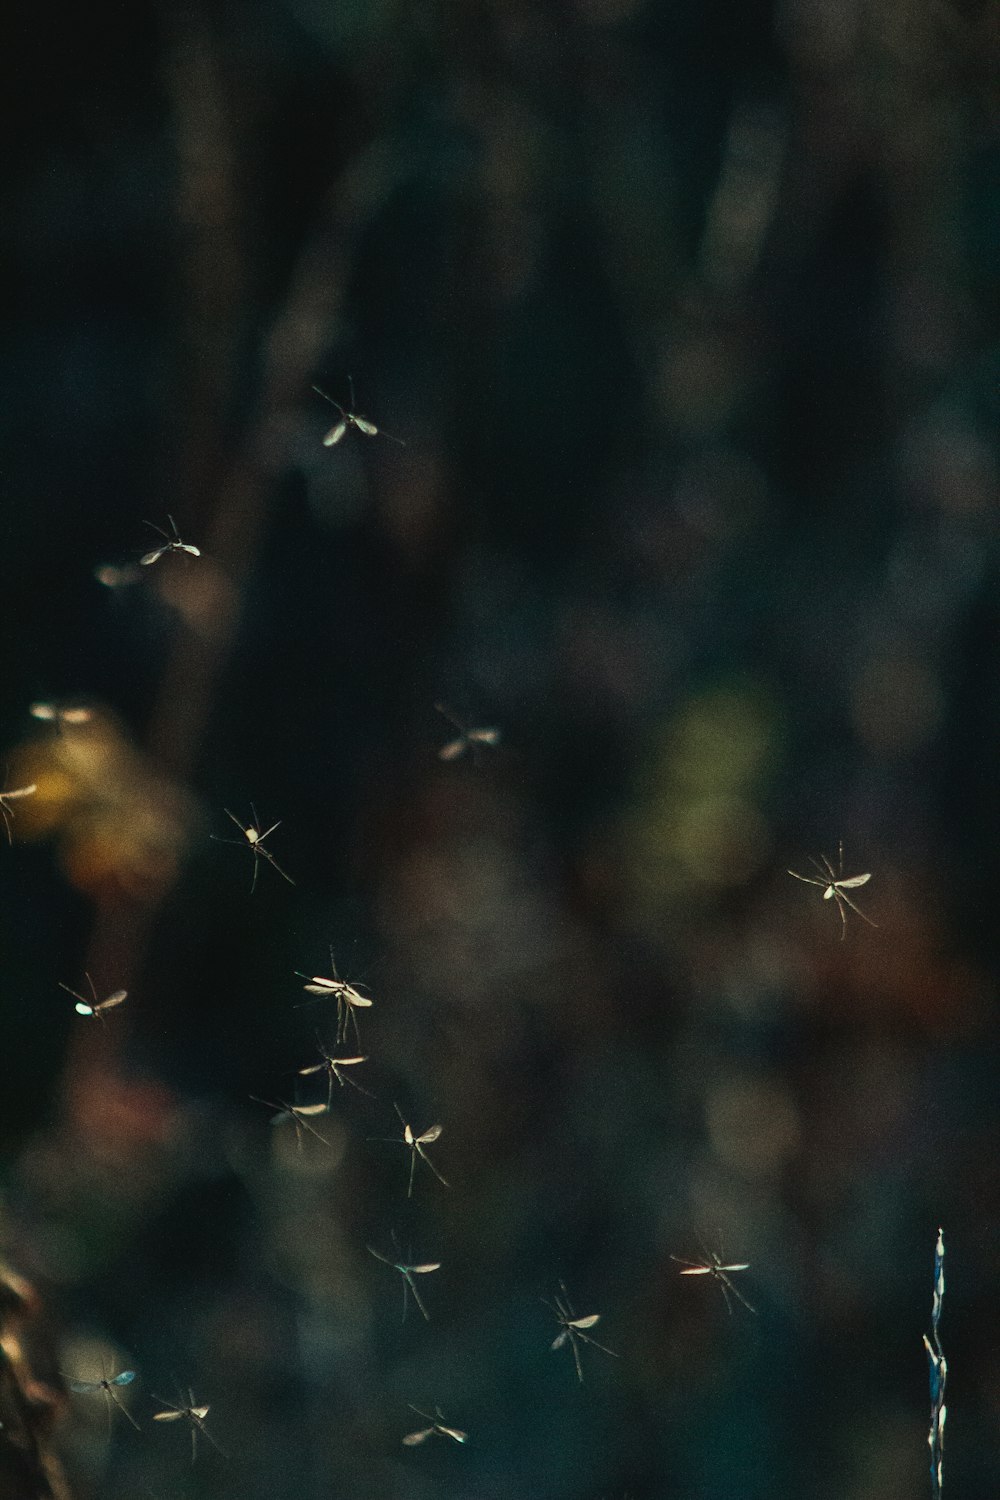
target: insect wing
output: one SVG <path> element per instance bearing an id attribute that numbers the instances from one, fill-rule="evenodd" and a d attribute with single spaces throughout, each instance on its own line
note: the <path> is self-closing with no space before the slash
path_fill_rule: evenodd
<path id="1" fill-rule="evenodd" d="M 324 1062 L 313 1065 L 297 1070 L 300 1076 L 306 1076 L 315 1074 L 324 1071 L 328 1065 Z"/>
<path id="2" fill-rule="evenodd" d="M 0 794 L 0 801 L 6 801 L 19 799 L 34 794 L 37 790 L 37 784 L 34 783 L 22 788 L 9 790 Z"/>
<path id="3" fill-rule="evenodd" d="M 401 1439 L 404 1446 L 415 1446 L 424 1442 L 427 1438 L 433 1434 L 434 1428 L 430 1427 L 425 1429 L 407 1434 Z"/>
<path id="4" fill-rule="evenodd" d="M 342 991 L 343 997 L 347 1004 L 357 1007 L 366 1008 L 370 1008 L 373 1004 L 372 999 L 364 996 L 350 986 L 344 985 Z"/>
<path id="5" fill-rule="evenodd" d="M 29 706 L 29 714 L 39 720 L 48 721 L 53 721 L 58 717 L 56 709 L 52 704 L 40 702 L 37 702 Z"/>
<path id="6" fill-rule="evenodd" d="M 170 1422 L 178 1420 L 188 1414 L 183 1411 L 177 1410 L 160 1411 L 154 1414 L 153 1420 L 157 1421 Z"/>
<path id="7" fill-rule="evenodd" d="M 580 1330 L 592 1328 L 600 1321 L 600 1314 L 595 1314 L 580 1318 L 572 1319 L 569 1326 L 575 1329 Z"/>
<path id="8" fill-rule="evenodd" d="M 346 420 L 342 418 L 333 428 L 329 430 L 322 440 L 324 446 L 330 447 L 339 443 L 346 433 L 348 424 Z"/>
<path id="9" fill-rule="evenodd" d="M 867 883 L 871 877 L 871 872 L 845 879 L 838 880 L 835 885 L 840 888 L 853 889 L 861 886 Z"/>
<path id="10" fill-rule="evenodd" d="M 499 729 L 493 728 L 477 729 L 468 731 L 468 739 L 472 742 L 485 745 L 494 746 L 498 744 L 500 739 L 500 733 Z"/>
<path id="11" fill-rule="evenodd" d="M 353 419 L 356 426 L 363 434 L 371 436 L 377 435 L 378 431 L 378 427 L 367 419 L 355 415 Z"/>
<path id="12" fill-rule="evenodd" d="M 177 549 L 185 552 L 195 557 L 200 557 L 201 553 L 200 549 L 192 544 L 187 544 L 180 542 L 177 545 Z"/>
<path id="13" fill-rule="evenodd" d="M 416 1274 L 424 1274 L 433 1272 L 440 1269 L 442 1263 L 423 1263 L 425 1264 L 413 1265 L 405 1268 L 411 1273 Z"/>
<path id="14" fill-rule="evenodd" d="M 424 1145 L 432 1143 L 439 1139 L 443 1131 L 443 1126 L 438 1124 L 431 1127 L 425 1132 L 416 1138 L 416 1143 Z M 411 1144 L 408 1140 L 407 1144 Z"/>
<path id="15" fill-rule="evenodd" d="M 569 1331 L 567 1327 L 564 1327 L 552 1342 L 550 1349 L 555 1350 L 563 1346 L 569 1336 Z"/>
<path id="16" fill-rule="evenodd" d="M 59 711 L 58 717 L 68 724 L 79 724 L 89 722 L 92 718 L 92 712 L 89 708 L 81 707 L 77 707 Z"/>
<path id="17" fill-rule="evenodd" d="M 131 1370 L 126 1370 L 111 1379 L 109 1383 L 116 1386 L 123 1386 L 131 1384 L 136 1379 L 136 1372 Z"/>
<path id="18" fill-rule="evenodd" d="M 467 743 L 464 736 L 449 742 L 438 751 L 438 758 L 444 761 L 449 762 L 458 758 L 462 753 Z"/>
<path id="19" fill-rule="evenodd" d="M 75 1011 L 82 1016 L 94 1016 L 97 1012 L 96 1008 L 82 1001 L 78 1001 L 75 1006 Z"/>
<path id="20" fill-rule="evenodd" d="M 464 1443 L 467 1439 L 467 1434 L 459 1430 L 449 1428 L 441 1424 L 437 1424 L 437 1430 L 447 1436 L 459 1443 Z"/>
<path id="21" fill-rule="evenodd" d="M 123 1003 L 127 996 L 127 990 L 115 992 L 94 1008 L 96 1012 L 101 1012 L 107 1009 L 113 1008 Z"/>
<path id="22" fill-rule="evenodd" d="M 104 1389 L 103 1382 L 99 1381 L 79 1380 L 74 1380 L 70 1379 L 68 1383 L 70 1390 L 75 1393 L 85 1393 L 92 1394 Z"/>
<path id="23" fill-rule="evenodd" d="M 143 555 L 139 560 L 141 566 L 147 566 L 153 564 L 159 560 L 169 548 L 169 544 L 165 544 Z"/>
<path id="24" fill-rule="evenodd" d="M 301 1117 L 313 1117 L 318 1115 L 327 1113 L 327 1106 L 322 1104 L 314 1104 L 305 1106 L 294 1106 L 293 1113 Z"/>
<path id="25" fill-rule="evenodd" d="M 720 1266 L 719 1269 L 724 1272 L 735 1272 L 749 1270 L 749 1263 L 739 1263 L 737 1264 L 729 1264 Z"/>
<path id="26" fill-rule="evenodd" d="M 697 1266 L 683 1269 L 678 1273 L 681 1275 L 704 1275 L 712 1273 L 714 1267 L 708 1266 Z"/>

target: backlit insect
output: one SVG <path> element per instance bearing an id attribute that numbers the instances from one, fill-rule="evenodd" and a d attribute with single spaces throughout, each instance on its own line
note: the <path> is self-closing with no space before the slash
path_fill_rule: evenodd
<path id="1" fill-rule="evenodd" d="M 700 1262 L 691 1262 L 672 1255 L 670 1258 L 683 1267 L 679 1274 L 685 1276 L 709 1275 L 719 1284 L 724 1297 L 729 1314 L 732 1315 L 732 1306 L 730 1300 L 730 1293 L 752 1313 L 756 1314 L 756 1310 L 730 1280 L 730 1274 L 749 1270 L 749 1263 L 723 1263 L 722 1254 L 706 1251 L 703 1245 L 703 1253 L 706 1258 Z"/>
<path id="2" fill-rule="evenodd" d="M 69 707 L 60 707 L 50 702 L 37 702 L 30 705 L 29 713 L 38 720 L 55 724 L 60 730 L 68 726 L 77 726 L 91 721 L 93 714 L 91 709 L 81 705 Z"/>
<path id="3" fill-rule="evenodd" d="M 587 1343 L 613 1357 L 618 1357 L 616 1353 L 594 1339 L 586 1331 L 596 1326 L 600 1319 L 600 1314 L 593 1314 L 582 1317 L 576 1317 L 570 1303 L 564 1282 L 560 1282 L 562 1297 L 556 1296 L 553 1302 L 544 1302 L 555 1314 L 561 1329 L 549 1348 L 556 1350 L 568 1342 L 572 1349 L 578 1380 L 583 1383 L 583 1374 L 579 1348 L 579 1342 Z"/>
<path id="4" fill-rule="evenodd" d="M 195 557 L 201 557 L 200 549 L 194 545 L 183 542 L 177 530 L 174 518 L 168 514 L 168 519 L 171 529 L 170 534 L 154 524 L 146 521 L 145 524 L 165 538 L 164 544 L 144 554 L 140 559 L 140 565 L 144 566 L 155 564 L 166 552 L 182 552 Z"/>
<path id="5" fill-rule="evenodd" d="M 310 1076 L 325 1072 L 328 1082 L 328 1096 L 326 1108 L 330 1109 L 332 1102 L 332 1091 L 335 1079 L 340 1088 L 348 1084 L 369 1097 L 375 1097 L 351 1076 L 340 1070 L 368 1061 L 365 1056 L 343 1057 L 336 1057 L 327 1051 L 321 1040 L 317 1037 L 321 1058 L 320 1062 L 298 1070 L 299 1076 Z"/>
<path id="6" fill-rule="evenodd" d="M 59 981 L 59 986 L 76 999 L 75 1011 L 82 1016 L 97 1018 L 103 1022 L 104 1013 L 122 1004 L 127 997 L 127 991 L 123 989 L 115 992 L 99 1003 L 89 972 L 86 976 L 91 993 L 90 1001 Z"/>
<path id="7" fill-rule="evenodd" d="M 822 878 L 807 877 L 789 869 L 788 873 L 801 882 L 811 884 L 823 889 L 823 900 L 832 900 L 836 902 L 842 926 L 841 941 L 846 936 L 846 906 L 850 908 L 870 926 L 877 927 L 876 923 L 863 912 L 845 892 L 866 884 L 871 878 L 870 872 L 847 878 L 843 878 L 843 846 L 841 840 L 839 847 L 838 874 L 834 872 L 832 865 L 825 856 L 821 856 L 821 861 L 811 860 Z"/>
<path id="8" fill-rule="evenodd" d="M 441 1263 L 421 1263 L 417 1264 L 404 1262 L 400 1259 L 394 1260 L 384 1256 L 368 1245 L 369 1254 L 399 1273 L 402 1277 L 403 1297 L 403 1319 L 405 1323 L 408 1296 L 411 1294 L 425 1320 L 430 1321 L 429 1315 L 421 1298 L 414 1279 L 416 1275 L 429 1274 L 440 1269 Z"/>
<path id="9" fill-rule="evenodd" d="M 372 999 L 360 993 L 358 989 L 340 978 L 337 970 L 331 946 L 330 953 L 332 977 L 310 976 L 300 971 L 295 971 L 297 976 L 308 980 L 304 987 L 305 991 L 312 995 L 337 998 L 337 1027 L 336 1040 L 338 1045 L 345 1045 L 349 1023 L 353 1025 L 356 1042 L 360 1048 L 360 1035 L 355 1011 L 359 1008 L 369 1008 L 374 1004 Z"/>
<path id="10" fill-rule="evenodd" d="M 412 1128 L 405 1120 L 397 1103 L 394 1107 L 403 1127 L 403 1141 L 399 1142 L 394 1138 L 386 1138 L 393 1143 L 402 1143 L 409 1149 L 411 1156 L 407 1197 L 412 1197 L 416 1160 L 418 1155 L 426 1164 L 441 1184 L 446 1187 L 450 1186 L 429 1158 L 424 1148 L 438 1140 L 444 1128 L 437 1123 L 418 1135 L 414 1134 Z"/>
<path id="11" fill-rule="evenodd" d="M 207 1405 L 195 1405 L 194 1392 L 189 1389 L 189 1404 L 185 1406 L 176 1406 L 154 1394 L 153 1399 L 160 1402 L 167 1409 L 154 1414 L 153 1420 L 159 1422 L 172 1422 L 185 1419 L 190 1423 L 192 1465 L 195 1461 L 197 1437 L 199 1432 L 211 1443 L 224 1458 L 228 1456 L 204 1425 L 204 1420 L 211 1408 Z"/>
<path id="12" fill-rule="evenodd" d="M 249 848 L 254 860 L 251 893 L 255 891 L 260 859 L 266 860 L 288 883 L 295 885 L 295 881 L 281 867 L 270 852 L 263 847 L 263 841 L 281 825 L 280 819 L 261 833 L 255 807 L 251 802 L 251 809 L 254 821 L 246 827 L 228 808 L 224 810 L 233 823 L 239 828 L 243 836 L 242 840 L 224 839 L 214 834 L 210 836 L 217 841 Z"/>
<path id="13" fill-rule="evenodd" d="M 467 1433 L 451 1428 L 444 1424 L 444 1418 L 441 1409 L 437 1406 L 433 1416 L 411 1405 L 410 1409 L 423 1418 L 430 1425 L 423 1429 L 409 1433 L 402 1438 L 403 1445 L 412 1447 L 421 1444 L 433 1435 L 451 1439 L 460 1444 L 467 1442 Z"/>
<path id="14" fill-rule="evenodd" d="M 302 1150 L 302 1135 L 305 1130 L 329 1148 L 330 1144 L 310 1122 L 312 1118 L 327 1113 L 327 1106 L 322 1104 L 308 1105 L 291 1105 L 284 1101 L 271 1101 L 251 1095 L 251 1099 L 275 1111 L 270 1123 L 275 1126 L 290 1121 L 294 1125 L 298 1150 Z"/>
<path id="15" fill-rule="evenodd" d="M 111 1420 L 111 1403 L 113 1402 L 137 1431 L 141 1430 L 136 1422 L 116 1393 L 116 1389 L 130 1385 L 137 1378 L 134 1370 L 124 1370 L 114 1377 L 97 1380 L 82 1380 L 68 1379 L 69 1389 L 75 1393 L 88 1394 L 103 1393 L 107 1404 L 109 1429 Z"/>
<path id="16" fill-rule="evenodd" d="M 33 783 L 22 788 L 12 789 L 0 793 L 0 811 L 7 834 L 9 844 L 13 844 L 12 831 L 12 822 L 15 810 L 9 806 L 10 802 L 33 795 L 37 790 L 37 785 Z"/>
<path id="17" fill-rule="evenodd" d="M 337 409 L 340 414 L 340 419 L 325 435 L 322 440 L 324 446 L 332 447 L 341 441 L 350 427 L 354 427 L 361 433 L 368 436 L 382 435 L 401 446 L 406 446 L 404 440 L 397 438 L 381 429 L 368 419 L 348 410 L 317 385 L 313 385 L 312 389 Z M 352 408 L 355 401 L 352 377 L 348 378 Z"/>
<path id="18" fill-rule="evenodd" d="M 500 739 L 500 730 L 496 728 L 470 728 L 457 719 L 444 704 L 439 703 L 435 705 L 436 711 L 443 715 L 459 732 L 458 736 L 439 749 L 438 756 L 442 761 L 451 761 L 460 757 L 468 748 L 478 745 L 496 746 Z"/>

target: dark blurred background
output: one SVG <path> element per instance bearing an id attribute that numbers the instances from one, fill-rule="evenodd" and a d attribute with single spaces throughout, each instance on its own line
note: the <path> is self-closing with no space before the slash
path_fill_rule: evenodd
<path id="1" fill-rule="evenodd" d="M 997 899 L 1000 865 L 997 510 L 1000 11 L 966 1 L 270 0 L 115 5 L 13 6 L 1 65 L 9 141 L 3 192 L 3 786 L 39 788 L 12 805 L 14 845 L 0 848 L 3 953 L 0 1250 L 37 1290 L 58 1343 L 39 1379 L 133 1368 L 136 1433 L 98 1397 L 74 1396 L 55 1432 L 75 1495 L 108 1499 L 356 1500 L 906 1500 L 929 1493 L 927 1360 L 935 1232 L 944 1225 L 950 1275 L 940 1331 L 951 1369 L 947 1488 L 969 1500 L 1000 1485 Z M 336 1035 L 335 1005 L 308 1001 L 296 972 L 328 975 L 330 950 L 375 1003 L 359 1016 L 364 1063 L 302 1143 L 253 1099 L 323 1101 L 324 1079 L 296 1077 Z M 878 929 L 789 877 L 844 841 L 844 875 L 872 872 L 854 898 Z M 609 1355 L 584 1346 L 582 1385 L 548 1307 L 561 1282 Z M 702 1243 L 751 1268 L 736 1278 L 756 1316 L 669 1258 L 700 1259 Z M 226 1457 L 149 1417 L 193 1390 Z M 395 1253 L 441 1262 L 402 1324 L 399 1278 L 366 1252 Z M 410 1199 L 396 1103 L 417 1131 L 444 1126 Z M 407 446 L 356 431 L 324 448 L 337 414 L 310 386 L 351 405 Z M 170 515 L 201 553 L 136 565 Z M 260 827 L 294 887 L 243 847 L 223 808 Z M 406 1448 L 414 1404 L 470 1435 Z M 129 1000 L 101 1021 L 73 1014 L 89 973 L 100 996 L 125 986 Z M 455 730 L 436 705 L 503 738 L 439 759 Z M 89 709 L 78 724 L 29 716 L 35 702 Z"/>

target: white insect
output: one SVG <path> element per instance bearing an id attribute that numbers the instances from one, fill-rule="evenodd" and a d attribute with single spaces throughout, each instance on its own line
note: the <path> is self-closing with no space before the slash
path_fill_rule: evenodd
<path id="1" fill-rule="evenodd" d="M 441 1409 L 437 1406 L 433 1416 L 411 1405 L 410 1409 L 414 1411 L 430 1424 L 428 1427 L 405 1435 L 401 1442 L 406 1446 L 416 1446 L 421 1444 L 433 1435 L 451 1439 L 460 1445 L 467 1441 L 467 1433 L 444 1425 L 444 1418 Z"/>
<path id="2" fill-rule="evenodd" d="M 3 820 L 7 835 L 9 844 L 13 844 L 12 831 L 12 822 L 14 815 L 14 810 L 8 803 L 33 795 L 37 790 L 37 785 L 33 783 L 21 788 L 11 789 L 0 793 L 0 816 Z"/>
<path id="3" fill-rule="evenodd" d="M 687 1276 L 709 1275 L 720 1285 L 728 1311 L 732 1316 L 732 1306 L 730 1300 L 730 1293 L 754 1315 L 757 1311 L 739 1291 L 730 1279 L 730 1274 L 749 1270 L 749 1263 L 723 1263 L 722 1254 L 706 1251 L 703 1245 L 704 1260 L 700 1262 L 687 1261 L 673 1255 L 669 1257 L 684 1268 L 679 1274 Z"/>
<path id="4" fill-rule="evenodd" d="M 321 1040 L 317 1037 L 321 1058 L 320 1062 L 297 1070 L 300 1076 L 311 1076 L 322 1072 L 327 1075 L 328 1085 L 327 1111 L 332 1106 L 332 1091 L 335 1080 L 341 1088 L 348 1084 L 369 1097 L 375 1097 L 350 1075 L 340 1070 L 367 1062 L 367 1056 L 336 1057 L 327 1051 Z"/>
<path id="5" fill-rule="evenodd" d="M 131 1370 L 125 1370 L 110 1378 L 105 1377 L 99 1380 L 84 1380 L 68 1379 L 69 1389 L 75 1393 L 92 1394 L 103 1393 L 107 1405 L 109 1430 L 112 1415 L 111 1404 L 113 1402 L 137 1431 L 142 1430 L 118 1396 L 115 1389 L 129 1385 L 136 1379 L 136 1372 Z"/>
<path id="6" fill-rule="evenodd" d="M 441 1262 L 412 1264 L 398 1259 L 394 1260 L 384 1256 L 368 1245 L 369 1253 L 375 1258 L 399 1273 L 402 1277 L 403 1297 L 403 1322 L 406 1317 L 408 1296 L 411 1294 L 425 1320 L 431 1321 L 413 1278 L 418 1275 L 430 1274 L 441 1268 Z"/>
<path id="7" fill-rule="evenodd" d="M 439 1124 L 433 1125 L 419 1135 L 415 1134 L 410 1125 L 406 1122 L 398 1105 L 393 1105 L 403 1127 L 403 1138 L 377 1138 L 393 1144 L 404 1144 L 409 1150 L 411 1155 L 407 1198 L 412 1197 L 416 1161 L 418 1154 L 441 1184 L 446 1187 L 451 1186 L 434 1165 L 427 1154 L 425 1147 L 439 1140 L 444 1128 Z"/>
<path id="8" fill-rule="evenodd" d="M 266 860 L 288 883 L 295 885 L 295 881 L 281 867 L 270 852 L 263 847 L 263 841 L 282 825 L 279 819 L 267 829 L 260 832 L 259 821 L 255 807 L 251 802 L 251 809 L 254 821 L 246 827 L 228 808 L 224 810 L 233 823 L 239 828 L 243 836 L 243 841 L 227 839 L 214 835 L 210 836 L 217 841 L 249 848 L 254 860 L 251 894 L 255 891 L 260 859 Z"/>
<path id="9" fill-rule="evenodd" d="M 30 705 L 29 713 L 38 720 L 53 723 L 62 730 L 66 725 L 75 726 L 92 721 L 93 714 L 91 709 L 81 705 L 70 707 L 60 707 L 51 702 L 37 702 Z"/>
<path id="10" fill-rule="evenodd" d="M 153 1399 L 160 1402 L 167 1409 L 154 1414 L 153 1420 L 159 1422 L 172 1422 L 186 1419 L 191 1425 L 191 1443 L 192 1465 L 195 1461 L 197 1438 L 199 1432 L 211 1443 L 224 1458 L 228 1456 L 204 1425 L 204 1420 L 210 1409 L 209 1405 L 196 1405 L 193 1391 L 189 1389 L 189 1404 L 185 1406 L 176 1406 L 153 1394 Z"/>
<path id="11" fill-rule="evenodd" d="M 277 1126 L 290 1120 L 295 1129 L 297 1147 L 301 1152 L 303 1132 L 308 1132 L 329 1148 L 330 1144 L 315 1128 L 310 1122 L 311 1118 L 327 1113 L 327 1106 L 322 1104 L 308 1105 L 291 1105 L 284 1101 L 271 1101 L 250 1095 L 253 1100 L 275 1111 L 270 1123 Z"/>
<path id="12" fill-rule="evenodd" d="M 823 889 L 823 899 L 828 901 L 832 899 L 836 902 L 842 925 L 841 940 L 846 936 L 846 906 L 850 908 L 870 926 L 877 927 L 876 923 L 864 913 L 845 892 L 866 885 L 872 876 L 870 872 L 847 878 L 843 878 L 843 845 L 841 840 L 839 847 L 838 870 L 836 874 L 827 856 L 821 856 L 819 861 L 811 859 L 821 878 L 803 876 L 789 869 L 788 873 L 801 882 L 811 884 Z"/>
<path id="13" fill-rule="evenodd" d="M 561 1329 L 549 1348 L 556 1350 L 568 1342 L 572 1350 L 579 1382 L 583 1383 L 583 1374 L 579 1348 L 579 1342 L 587 1343 L 613 1357 L 619 1357 L 616 1353 L 591 1337 L 587 1331 L 596 1326 L 600 1319 L 600 1314 L 593 1314 L 581 1317 L 576 1316 L 569 1300 L 565 1284 L 560 1282 L 561 1297 L 556 1295 L 553 1302 L 545 1302 L 555 1314 Z"/>
<path id="14" fill-rule="evenodd" d="M 123 989 L 115 992 L 99 1003 L 89 972 L 86 976 L 91 993 L 91 1000 L 87 999 L 59 981 L 59 986 L 76 999 L 75 1011 L 82 1016 L 97 1018 L 103 1022 L 105 1012 L 122 1004 L 127 996 L 127 991 Z"/>
<path id="15" fill-rule="evenodd" d="M 381 435 L 402 446 L 406 446 L 404 441 L 386 432 L 368 419 L 342 406 L 317 385 L 313 385 L 312 389 L 337 409 L 341 417 L 334 426 L 327 432 L 322 441 L 324 446 L 332 447 L 341 441 L 350 427 L 354 427 L 363 434 L 369 436 Z M 350 399 L 353 408 L 355 399 L 352 379 L 349 375 Z"/>
<path id="16" fill-rule="evenodd" d="M 330 954 L 332 977 L 310 976 L 300 971 L 295 971 L 296 975 L 309 981 L 302 988 L 311 995 L 336 998 L 337 1004 L 337 1029 L 336 1040 L 338 1045 L 345 1045 L 349 1023 L 353 1025 L 357 1046 L 361 1046 L 356 1010 L 360 1008 L 370 1008 L 374 1003 L 372 998 L 364 995 L 354 986 L 339 977 L 331 946 Z"/>
<path id="17" fill-rule="evenodd" d="M 500 740 L 500 730 L 494 727 L 488 728 L 470 728 L 452 714 L 444 704 L 437 703 L 434 708 L 446 718 L 459 732 L 458 736 L 451 740 L 438 750 L 438 756 L 441 760 L 452 761 L 458 758 L 469 748 L 476 745 L 496 746 Z"/>
<path id="18" fill-rule="evenodd" d="M 147 566 L 156 563 L 166 552 L 182 552 L 195 557 L 201 557 L 200 549 L 194 545 L 183 542 L 177 530 L 174 518 L 168 514 L 168 519 L 171 529 L 170 534 L 153 523 L 146 521 L 145 524 L 165 538 L 164 544 L 144 554 L 140 559 L 140 565 Z"/>

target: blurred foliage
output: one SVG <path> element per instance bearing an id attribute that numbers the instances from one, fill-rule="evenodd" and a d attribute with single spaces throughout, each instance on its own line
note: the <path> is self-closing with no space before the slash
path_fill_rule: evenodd
<path id="1" fill-rule="evenodd" d="M 127 1497 L 641 1500 L 894 1500 L 929 1492 L 924 1333 L 937 1225 L 949 1236 L 950 1489 L 995 1492 L 1000 1381 L 990 1317 L 1000 1260 L 997 1109 L 998 592 L 997 10 L 976 0 L 776 0 L 739 6 L 647 0 L 263 0 L 112 7 L 16 8 L 3 61 L 12 141 L 0 226 L 7 291 L 3 372 L 4 781 L 13 843 L 0 849 L 4 966 L 0 1246 L 61 1335 L 58 1362 L 0 1340 L 16 1472 L 10 1498 L 63 1492 L 50 1439 L 61 1382 L 134 1367 L 129 1424 L 101 1396 L 75 1395 L 56 1432 L 74 1494 Z M 301 1074 L 336 1037 L 335 1003 L 302 993 L 332 947 L 342 977 L 374 1000 L 359 1016 L 358 1089 L 338 1085 L 314 1135 L 270 1123 L 259 1102 L 321 1103 L 328 1079 Z M 876 929 L 786 875 L 841 846 Z M 703 1243 L 741 1261 L 753 1315 L 676 1266 Z M 584 1345 L 581 1384 L 549 1307 L 560 1285 L 616 1359 Z M 396 1244 L 406 1263 L 441 1262 L 402 1323 L 398 1285 L 374 1257 Z M 354 429 L 325 449 L 330 411 L 311 386 L 354 405 L 406 446 Z M 188 1423 L 154 1426 L 152 1397 L 210 1408 L 194 1465 Z M 259 830 L 295 886 L 233 846 L 226 810 Z M 168 514 L 200 552 L 137 566 Z M 412 1189 L 396 1105 L 417 1132 L 443 1126 Z M 104 1017 L 73 1014 L 83 975 L 128 999 Z M 439 759 L 454 732 L 437 705 L 502 737 Z M 408 1447 L 417 1407 L 469 1435 Z"/>

